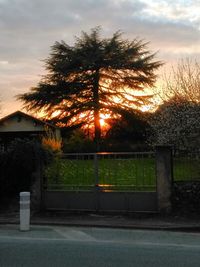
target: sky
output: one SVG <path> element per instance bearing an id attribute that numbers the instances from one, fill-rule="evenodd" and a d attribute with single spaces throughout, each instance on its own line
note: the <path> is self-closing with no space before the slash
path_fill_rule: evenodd
<path id="1" fill-rule="evenodd" d="M 22 109 L 22 103 L 16 100 L 16 95 L 29 91 L 31 87 L 36 86 L 40 79 L 45 74 L 44 61 L 49 55 L 51 46 L 57 41 L 63 40 L 68 44 L 73 45 L 75 35 L 80 37 L 81 31 L 89 32 L 91 28 L 98 26 L 102 26 L 102 37 L 111 37 L 115 31 L 120 30 L 124 33 L 123 37 L 131 40 L 137 38 L 149 43 L 148 47 L 150 51 L 157 52 L 156 59 L 164 62 L 165 64 L 160 71 L 160 73 L 164 72 L 181 59 L 190 58 L 200 61 L 200 0 L 0 0 L 0 113 L 0 117 L 4 116 L 17 110 Z"/>

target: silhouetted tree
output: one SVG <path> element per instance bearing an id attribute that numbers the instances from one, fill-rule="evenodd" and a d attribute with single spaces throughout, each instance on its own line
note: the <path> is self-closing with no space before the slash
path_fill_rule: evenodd
<path id="1" fill-rule="evenodd" d="M 163 77 L 162 90 L 158 94 L 162 103 L 155 113 L 152 116 L 150 123 L 155 134 L 151 138 L 151 142 L 155 144 L 173 144 L 177 148 L 193 150 L 198 148 L 200 143 L 200 94 L 200 66 L 197 61 L 190 59 L 182 59 L 177 65 L 177 67 L 173 67 L 168 76 L 167 74 Z"/>
<path id="2" fill-rule="evenodd" d="M 175 148 L 181 149 L 194 150 L 199 148 L 200 142 L 200 106 L 197 102 L 193 102 L 179 97 L 178 98 L 174 97 L 165 102 L 158 108 L 149 121 L 154 134 L 151 137 L 151 144 L 167 144 L 174 145 Z"/>
<path id="3" fill-rule="evenodd" d="M 162 89 L 160 93 L 160 98 L 166 100 L 175 97 L 177 101 L 178 99 L 187 101 L 195 103 L 200 103 L 200 65 L 198 61 L 187 58 L 188 59 L 183 59 L 179 61 L 176 67 L 172 67 L 172 68 L 168 75 L 166 73 L 163 78 Z"/>
<path id="4" fill-rule="evenodd" d="M 100 28 L 98 27 L 91 30 L 90 35 L 83 31 L 81 38 L 76 38 L 74 46 L 67 45 L 64 41 L 57 42 L 52 46 L 52 50 L 50 56 L 46 61 L 46 68 L 48 72 L 39 83 L 36 87 L 32 88 L 30 92 L 20 95 L 19 99 L 23 101 L 28 110 L 43 111 L 47 116 L 67 125 L 82 125 L 94 123 L 94 140 L 98 143 L 101 137 L 100 114 L 110 113 L 111 114 L 119 114 L 124 110 L 133 109 L 146 103 L 150 97 L 149 95 L 138 95 L 137 92 L 143 92 L 145 88 L 153 86 L 156 78 L 155 72 L 162 63 L 154 60 L 155 54 L 150 53 L 147 49 L 147 43 L 136 39 L 132 41 L 121 39 L 122 35 L 120 31 L 115 32 L 111 38 L 103 39 L 100 38 Z"/>
<path id="5" fill-rule="evenodd" d="M 148 115 L 138 110 L 139 111 L 134 110 L 136 111 L 123 111 L 123 113 L 120 118 L 116 119 L 112 119 L 109 123 L 111 127 L 108 131 L 106 135 L 106 138 L 120 142 L 126 141 L 133 142 L 145 142 L 147 133 L 148 133 L 150 127 L 148 123 Z"/>

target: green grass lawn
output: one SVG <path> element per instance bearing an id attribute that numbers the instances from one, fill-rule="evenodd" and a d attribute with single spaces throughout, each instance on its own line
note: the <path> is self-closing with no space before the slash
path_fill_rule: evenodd
<path id="1" fill-rule="evenodd" d="M 98 184 L 105 188 L 110 187 L 119 187 L 125 190 L 132 188 L 154 188 L 156 183 L 155 174 L 155 166 L 154 159 L 100 159 L 98 162 L 98 178 L 95 172 L 94 161 L 92 160 L 76 160 L 56 159 L 46 170 L 46 176 L 49 184 L 54 185 L 58 184 L 63 186 L 64 185 L 72 188 L 73 186 L 84 187 L 94 187 L 95 184 Z"/>
<path id="2" fill-rule="evenodd" d="M 188 181 L 196 180 L 200 180 L 200 159 L 181 158 L 175 158 L 173 163 L 174 167 L 174 181 L 181 181 L 190 180 Z"/>
<path id="3" fill-rule="evenodd" d="M 91 190 L 97 183 L 103 190 L 137 191 L 154 191 L 156 188 L 155 159 L 153 158 L 139 158 L 117 159 L 111 159 L 107 158 L 98 160 L 98 165 L 95 172 L 94 161 L 93 159 L 83 160 L 56 159 L 52 164 L 48 166 L 45 172 L 45 175 L 47 179 L 47 184 L 48 188 L 57 189 L 76 190 L 80 189 L 85 190 Z M 185 180 L 191 180 L 200 179 L 200 160 L 190 160 L 181 158 L 174 160 L 174 181 Z"/>

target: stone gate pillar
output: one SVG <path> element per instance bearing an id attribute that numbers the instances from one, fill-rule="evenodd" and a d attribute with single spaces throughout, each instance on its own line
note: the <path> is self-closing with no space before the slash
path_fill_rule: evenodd
<path id="1" fill-rule="evenodd" d="M 158 211 L 161 213 L 169 213 L 171 210 L 171 204 L 172 184 L 173 171 L 172 166 L 172 148 L 169 146 L 157 146 L 156 149 L 156 167 L 157 187 Z"/>

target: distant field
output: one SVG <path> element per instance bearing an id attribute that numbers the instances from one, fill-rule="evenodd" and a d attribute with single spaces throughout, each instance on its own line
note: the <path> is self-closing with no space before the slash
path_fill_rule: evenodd
<path id="1" fill-rule="evenodd" d="M 100 188 L 111 190 L 122 190 L 141 191 L 147 190 L 154 191 L 156 187 L 155 162 L 155 158 L 140 158 L 118 159 L 100 159 L 95 168 L 94 160 L 90 159 L 84 160 L 56 159 L 46 170 L 46 175 L 48 188 L 77 190 L 79 189 L 86 190 L 93 188 L 95 184 L 101 185 Z M 174 180 L 178 181 L 181 180 L 191 180 L 200 179 L 200 160 L 195 160 L 189 161 L 182 158 L 174 161 Z"/>

